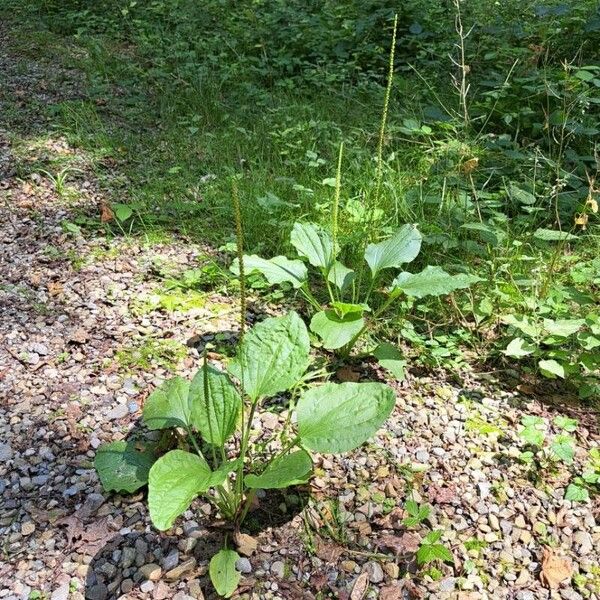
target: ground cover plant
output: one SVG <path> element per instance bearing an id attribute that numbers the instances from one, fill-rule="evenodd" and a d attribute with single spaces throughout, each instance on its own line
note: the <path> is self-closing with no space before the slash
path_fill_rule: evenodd
<path id="1" fill-rule="evenodd" d="M 216 505 L 220 515 L 232 522 L 238 532 L 253 501 L 256 489 L 278 489 L 308 482 L 312 472 L 311 451 L 322 453 L 350 452 L 375 434 L 394 408 L 395 395 L 392 389 L 381 383 L 327 383 L 300 391 L 310 362 L 310 349 L 307 329 L 299 316 L 292 312 L 286 316 L 266 319 L 244 335 L 235 358 L 227 369 L 240 384 L 236 386 L 228 374 L 208 364 L 207 360 L 190 383 L 179 376 L 168 380 L 153 392 L 144 405 L 143 422 L 151 430 L 179 429 L 180 446 L 157 458 L 155 448 L 145 447 L 141 450 L 126 441 L 114 442 L 99 448 L 94 462 L 106 491 L 134 492 L 147 483 L 150 518 L 159 530 L 168 530 L 199 494 Z M 280 449 L 270 454 L 251 455 L 250 447 L 254 416 L 266 399 L 291 390 L 290 409 L 295 407 L 297 422 L 278 433 Z M 233 594 L 241 577 L 235 566 L 240 555 L 226 546 L 210 560 L 210 576 L 217 592 L 227 598 Z M 233 453 L 229 443 L 235 434 L 237 444 Z"/>

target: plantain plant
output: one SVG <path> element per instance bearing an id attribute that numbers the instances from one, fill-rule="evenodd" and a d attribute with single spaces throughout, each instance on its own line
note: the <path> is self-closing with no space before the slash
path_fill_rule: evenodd
<path id="1" fill-rule="evenodd" d="M 120 440 L 100 447 L 94 462 L 104 489 L 132 493 L 147 483 L 149 512 L 154 526 L 161 531 L 169 529 L 197 496 L 202 496 L 215 506 L 221 516 L 232 522 L 235 530 L 239 529 L 253 501 L 257 489 L 277 489 L 308 482 L 312 472 L 311 452 L 326 453 L 343 453 L 357 448 L 375 433 L 394 409 L 395 396 L 390 387 L 380 383 L 326 383 L 309 388 L 310 345 L 307 328 L 297 313 L 291 312 L 285 316 L 265 319 L 244 334 L 235 357 L 228 365 L 227 372 L 220 370 L 206 360 L 191 382 L 181 377 L 169 379 L 153 392 L 144 405 L 143 421 L 150 430 L 171 430 L 178 446 L 157 458 L 157 448 Z M 252 442 L 254 416 L 265 400 L 288 392 L 290 414 L 295 410 L 296 420 L 289 419 L 278 435 L 278 451 L 255 452 Z M 241 576 L 234 566 L 239 557 L 236 551 L 228 546 L 225 538 L 225 547 L 210 560 L 209 574 L 217 592 L 226 598 L 233 594 Z"/>
<path id="2" fill-rule="evenodd" d="M 361 266 L 351 269 L 338 260 L 340 249 L 335 238 L 335 224 L 331 233 L 317 224 L 296 222 L 291 232 L 290 241 L 300 257 L 291 259 L 281 255 L 267 260 L 255 255 L 244 256 L 243 261 L 246 272 L 260 272 L 271 286 L 288 283 L 302 295 L 307 302 L 311 313 L 310 328 L 320 339 L 324 348 L 348 357 L 363 334 L 382 317 L 394 302 L 403 296 L 417 299 L 448 294 L 458 289 L 466 288 L 481 278 L 467 274 L 451 275 L 438 266 L 428 266 L 420 272 L 412 273 L 402 270 L 388 287 L 379 287 L 386 272 L 401 269 L 417 257 L 421 249 L 422 235 L 414 224 L 405 224 L 390 237 L 380 242 L 366 245 L 364 257 L 368 270 Z M 375 355 L 383 365 L 394 371 L 393 364 L 399 364 L 401 358 L 397 349 L 387 343 L 375 349 Z M 322 279 L 320 287 L 314 285 L 311 271 Z M 239 273 L 238 260 L 230 268 L 235 274 Z M 373 304 L 373 294 L 379 294 L 382 298 Z M 317 290 L 323 290 L 322 296 Z M 364 278 L 363 271 L 368 271 Z"/>

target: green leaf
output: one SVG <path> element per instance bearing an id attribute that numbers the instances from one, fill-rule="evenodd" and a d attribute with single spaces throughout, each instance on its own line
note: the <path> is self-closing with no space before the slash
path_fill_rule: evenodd
<path id="1" fill-rule="evenodd" d="M 382 270 L 388 268 L 398 268 L 403 264 L 413 261 L 420 252 L 422 237 L 415 225 L 407 224 L 399 229 L 393 236 L 386 240 L 377 244 L 370 244 L 367 248 L 365 254 L 365 259 L 371 269 L 373 278 Z"/>
<path id="2" fill-rule="evenodd" d="M 143 420 L 147 427 L 152 430 L 176 427 L 188 427 L 190 423 L 189 382 L 181 377 L 177 376 L 166 381 L 160 386 L 149 396 L 144 405 L 143 414 Z"/>
<path id="3" fill-rule="evenodd" d="M 442 530 L 433 530 L 426 535 L 422 542 L 424 544 L 433 544 L 437 542 L 441 539 L 443 532 Z"/>
<path id="4" fill-rule="evenodd" d="M 522 338 L 519 337 L 514 339 L 509 343 L 507 348 L 502 352 L 507 356 L 515 358 L 521 358 L 528 355 L 532 354 L 536 348 L 533 344 L 529 343 Z"/>
<path id="5" fill-rule="evenodd" d="M 571 483 L 567 488 L 565 495 L 565 499 L 572 501 L 583 502 L 589 500 L 589 493 L 587 489 L 583 487 L 573 483 Z"/>
<path id="6" fill-rule="evenodd" d="M 248 255 L 244 257 L 244 266 L 247 273 L 258 271 L 265 277 L 270 285 L 275 285 L 287 282 L 291 284 L 296 289 L 301 287 L 307 280 L 307 269 L 305 264 L 299 260 L 290 260 L 283 256 L 277 256 L 271 259 L 264 259 L 256 255 Z M 233 263 L 230 269 L 234 274 L 239 275 L 239 266 L 237 258 Z"/>
<path id="7" fill-rule="evenodd" d="M 228 474 L 234 472 L 239 466 L 241 462 L 241 458 L 237 458 L 226 462 L 222 464 L 214 471 L 212 471 L 207 489 L 209 488 L 216 487 L 222 485 L 225 481 Z"/>
<path id="8" fill-rule="evenodd" d="M 455 562 L 453 556 L 449 549 L 441 544 L 424 544 L 419 549 L 416 556 L 419 565 L 423 565 L 438 560 L 445 562 L 451 563 Z"/>
<path id="9" fill-rule="evenodd" d="M 132 493 L 147 483 L 149 471 L 155 460 L 154 451 L 147 449 L 138 449 L 135 442 L 128 442 L 123 440 L 101 445 L 96 454 L 94 464 L 104 489 L 108 491 L 126 492 Z"/>
<path id="10" fill-rule="evenodd" d="M 332 302 L 331 306 L 339 317 L 342 318 L 352 314 L 361 314 L 361 315 L 365 312 L 370 312 L 371 310 L 369 306 L 365 303 L 359 304 L 348 303 L 342 302 Z"/>
<path id="11" fill-rule="evenodd" d="M 418 515 L 419 509 L 419 505 L 416 501 L 411 499 L 412 500 L 407 500 L 404 506 L 405 509 L 410 516 L 415 517 Z"/>
<path id="12" fill-rule="evenodd" d="M 509 314 L 511 315 L 506 315 L 501 319 L 504 323 L 513 327 L 519 330 L 526 335 L 533 338 L 538 337 L 542 332 L 542 327 L 535 323 L 529 318 L 523 315 L 517 315 Z"/>
<path id="13" fill-rule="evenodd" d="M 311 265 L 328 270 L 334 263 L 337 252 L 334 246 L 333 240 L 330 234 L 318 225 L 311 223 L 302 223 L 296 222 L 293 227 L 290 238 L 291 243 L 296 249 L 300 255 L 306 257 L 309 261 Z"/>
<path id="14" fill-rule="evenodd" d="M 259 476 L 250 474 L 245 477 L 244 482 L 249 488 L 270 489 L 284 488 L 293 485 L 297 485 L 306 482 L 312 471 L 312 461 L 310 456 L 305 450 L 298 450 L 298 451 L 275 458 Z"/>
<path id="15" fill-rule="evenodd" d="M 521 422 L 525 428 L 519 432 L 519 436 L 527 443 L 539 447 L 541 447 L 545 438 L 546 423 L 545 420 L 539 417 L 530 415 L 522 417 Z"/>
<path id="16" fill-rule="evenodd" d="M 573 464 L 573 460 L 575 455 L 575 443 L 572 437 L 568 435 L 558 435 L 553 438 L 550 448 L 551 452 L 559 459 L 562 460 L 565 464 L 569 465 Z"/>
<path id="17" fill-rule="evenodd" d="M 539 228 L 534 232 L 533 237 L 539 240 L 546 241 L 567 241 L 579 239 L 575 235 L 562 231 Z"/>
<path id="18" fill-rule="evenodd" d="M 191 383 L 189 394 L 191 409 L 191 423 L 201 434 L 206 441 L 214 445 L 222 446 L 235 430 L 242 403 L 241 399 L 234 385 L 227 374 L 209 366 L 198 371 Z M 205 374 L 206 376 L 206 388 L 208 392 L 208 399 L 205 395 Z"/>
<path id="19" fill-rule="evenodd" d="M 155 527 L 160 530 L 170 529 L 176 518 L 186 510 L 197 495 L 205 491 L 210 487 L 212 473 L 206 461 L 197 455 L 180 450 L 172 450 L 156 461 L 150 470 L 149 479 L 148 505 L 151 519 Z"/>
<path id="20" fill-rule="evenodd" d="M 568 432 L 572 432 L 576 431 L 578 424 L 578 420 L 565 416 L 559 415 L 554 418 L 553 422 L 555 426 Z"/>
<path id="21" fill-rule="evenodd" d="M 244 337 L 238 349 L 238 356 L 229 364 L 229 371 L 244 384 L 244 391 L 253 401 L 288 390 L 299 381 L 308 367 L 310 360 L 310 343 L 306 326 L 297 313 L 291 312 L 285 316 L 269 318 L 254 326 Z"/>
<path id="22" fill-rule="evenodd" d="M 110 207 L 114 210 L 115 217 L 121 222 L 123 222 L 130 218 L 134 213 L 130 206 L 123 204 L 114 204 Z"/>
<path id="23" fill-rule="evenodd" d="M 338 315 L 334 309 L 329 309 L 316 313 L 311 320 L 310 329 L 320 337 L 323 343 L 323 347 L 329 350 L 339 349 L 349 343 L 355 336 L 359 334 L 365 325 L 365 321 L 361 313 L 351 313 L 342 318 Z"/>
<path id="24" fill-rule="evenodd" d="M 543 324 L 545 331 L 551 335 L 562 337 L 568 337 L 578 332 L 585 323 L 585 319 L 562 319 L 556 320 L 544 319 Z"/>
<path id="25" fill-rule="evenodd" d="M 334 284 L 341 291 L 345 291 L 351 284 L 355 277 L 355 273 L 353 270 L 346 267 L 338 261 L 335 261 L 330 270 L 328 276 L 328 281 Z"/>
<path id="26" fill-rule="evenodd" d="M 392 389 L 381 383 L 348 383 L 339 384 L 329 383 L 307 390 L 301 397 L 297 406 L 298 433 L 305 448 L 324 453 L 340 453 L 349 451 L 359 446 L 376 433 L 379 428 L 390 415 L 395 405 L 395 395 Z"/>
<path id="27" fill-rule="evenodd" d="M 536 202 L 536 197 L 531 193 L 527 191 L 523 190 L 519 188 L 514 184 L 510 184 L 509 189 L 510 196 L 522 204 L 529 205 L 534 205 Z"/>
<path id="28" fill-rule="evenodd" d="M 228 599 L 235 591 L 241 578 L 241 573 L 236 570 L 236 563 L 240 557 L 236 551 L 223 549 L 212 557 L 209 566 L 209 573 L 211 581 L 218 594 Z"/>
<path id="29" fill-rule="evenodd" d="M 407 362 L 396 346 L 388 343 L 380 343 L 374 351 L 373 354 L 381 366 L 391 373 L 398 381 L 403 381 L 405 377 L 405 369 Z"/>
<path id="30" fill-rule="evenodd" d="M 546 360 L 540 360 L 538 363 L 538 367 L 543 375 L 549 378 L 554 378 L 558 377 L 563 378 L 565 377 L 565 371 L 563 366 L 555 360 L 551 359 Z"/>
<path id="31" fill-rule="evenodd" d="M 468 287 L 472 284 L 482 280 L 479 276 L 464 274 L 450 275 L 441 268 L 436 266 L 427 266 L 424 270 L 419 273 L 414 274 L 405 272 L 400 273 L 393 282 L 391 288 L 392 293 L 402 292 L 409 296 L 420 298 L 431 295 L 435 296 L 448 294 L 458 289 L 463 289 Z"/>

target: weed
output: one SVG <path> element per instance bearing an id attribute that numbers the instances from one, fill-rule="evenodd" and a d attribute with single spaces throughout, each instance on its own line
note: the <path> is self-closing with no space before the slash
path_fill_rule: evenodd
<path id="1" fill-rule="evenodd" d="M 183 345 L 176 341 L 167 339 L 160 340 L 148 337 L 141 340 L 140 344 L 124 347 L 116 352 L 115 358 L 120 367 L 127 370 L 136 369 L 148 370 L 154 365 L 158 366 L 171 370 L 187 355 L 187 349 Z"/>

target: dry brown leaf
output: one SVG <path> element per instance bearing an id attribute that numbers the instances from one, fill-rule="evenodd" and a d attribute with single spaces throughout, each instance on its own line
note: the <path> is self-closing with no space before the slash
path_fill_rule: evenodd
<path id="1" fill-rule="evenodd" d="M 480 160 L 476 157 L 475 157 L 468 160 L 461 165 L 461 169 L 463 173 L 467 175 L 471 173 L 477 168 L 479 161 Z"/>
<path id="2" fill-rule="evenodd" d="M 67 525 L 66 535 L 69 546 L 89 555 L 94 555 L 118 534 L 108 528 L 108 518 L 104 517 L 90 524 L 84 524 L 77 514 L 73 514 L 56 522 L 56 525 Z"/>
<path id="3" fill-rule="evenodd" d="M 318 539 L 316 547 L 316 553 L 317 557 L 326 562 L 331 564 L 336 563 L 344 552 L 344 548 L 337 544 L 330 542 L 325 541 Z"/>
<path id="4" fill-rule="evenodd" d="M 403 556 L 416 553 L 420 545 L 420 541 L 419 537 L 411 533 L 407 532 L 399 536 L 393 535 L 387 535 L 381 536 L 377 542 L 379 547 L 390 550 L 394 552 L 396 556 Z"/>
<path id="5" fill-rule="evenodd" d="M 353 585 L 349 600 L 362 600 L 367 590 L 369 581 L 369 575 L 367 572 L 363 572 L 358 576 Z"/>
<path id="6" fill-rule="evenodd" d="M 312 574 L 310 578 L 310 582 L 311 586 L 315 591 L 320 592 L 325 589 L 328 585 L 328 580 L 326 574 L 322 572 L 318 572 Z"/>
<path id="7" fill-rule="evenodd" d="M 379 596 L 379 600 L 402 600 L 403 596 L 402 589 L 401 585 L 396 584 L 381 587 Z"/>
<path id="8" fill-rule="evenodd" d="M 78 328 L 69 335 L 69 341 L 80 344 L 84 344 L 90 338 L 86 330 L 82 328 Z"/>
<path id="9" fill-rule="evenodd" d="M 234 533 L 234 541 L 236 545 L 239 552 L 243 555 L 249 557 L 253 555 L 256 550 L 258 545 L 258 541 L 250 535 L 238 532 Z"/>
<path id="10" fill-rule="evenodd" d="M 542 583 L 551 589 L 558 589 L 563 581 L 571 578 L 573 571 L 571 560 L 556 554 L 555 550 L 549 547 L 544 547 L 541 565 L 540 579 Z"/>
<path id="11" fill-rule="evenodd" d="M 574 219 L 574 225 L 579 226 L 584 230 L 588 227 L 587 226 L 589 219 L 588 215 L 584 213 L 576 213 Z"/>
<path id="12" fill-rule="evenodd" d="M 50 295 L 54 297 L 60 295 L 63 291 L 63 287 L 61 283 L 57 282 L 49 282 L 47 286 L 48 291 Z"/>
<path id="13" fill-rule="evenodd" d="M 598 213 L 599 208 L 598 203 L 594 198 L 590 197 L 586 200 L 586 208 L 590 208 L 588 209 L 593 213 Z"/>
<path id="14" fill-rule="evenodd" d="M 429 502 L 437 504 L 452 504 L 457 503 L 458 499 L 455 487 L 451 485 L 445 487 L 441 487 L 431 483 L 427 491 Z"/>
<path id="15" fill-rule="evenodd" d="M 112 210 L 109 205 L 105 202 L 101 202 L 100 206 L 101 214 L 101 222 L 106 223 L 112 221 L 114 218 L 114 214 Z"/>

